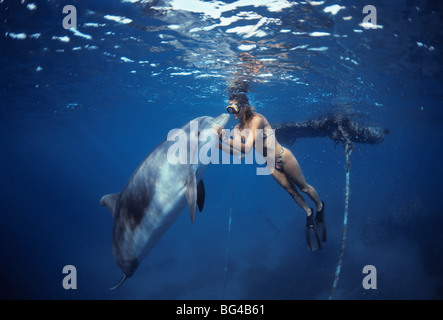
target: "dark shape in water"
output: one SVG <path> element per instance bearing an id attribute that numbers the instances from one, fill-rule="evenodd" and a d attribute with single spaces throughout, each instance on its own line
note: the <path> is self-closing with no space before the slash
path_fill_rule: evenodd
<path id="1" fill-rule="evenodd" d="M 318 119 L 312 119 L 300 122 L 284 123 L 273 124 L 272 127 L 274 128 L 279 141 L 284 144 L 294 144 L 297 138 L 322 137 L 329 137 L 337 144 L 341 142 L 345 147 L 347 145 L 352 146 L 353 142 L 357 143 L 380 144 L 384 139 L 385 135 L 389 133 L 389 129 L 372 126 L 367 126 L 351 119 L 345 115 L 333 115 Z"/>

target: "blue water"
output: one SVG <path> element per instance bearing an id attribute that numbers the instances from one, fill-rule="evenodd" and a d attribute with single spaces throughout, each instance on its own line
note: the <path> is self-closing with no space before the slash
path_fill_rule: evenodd
<path id="1" fill-rule="evenodd" d="M 98 203 L 102 195 L 121 191 L 135 168 L 170 131 L 201 115 L 216 116 L 226 110 L 228 82 L 239 74 L 248 75 L 253 86 L 249 101 L 273 123 L 300 121 L 336 113 L 347 114 L 362 122 L 391 130 L 380 145 L 356 144 L 351 160 L 348 236 L 342 269 L 334 299 L 443 299 L 443 222 L 441 197 L 443 120 L 442 85 L 442 2 L 432 1 L 371 1 L 377 9 L 377 29 L 367 30 L 362 27 L 364 1 L 274 2 L 280 9 L 262 1 L 256 7 L 245 1 L 219 2 L 219 6 L 192 5 L 195 1 L 34 1 L 1 1 L 0 6 L 0 148 L 0 299 L 328 299 L 333 281 L 342 239 L 345 187 L 345 160 L 343 148 L 327 138 L 298 139 L 290 148 L 297 158 L 309 183 L 313 185 L 327 205 L 328 241 L 320 252 L 307 252 L 304 235 L 305 217 L 302 211 L 271 176 L 257 176 L 253 165 L 214 165 L 209 167 L 204 177 L 206 189 L 205 207 L 191 226 L 188 207 L 140 265 L 134 276 L 113 292 L 109 290 L 122 276 L 112 254 L 112 215 Z M 77 33 L 63 28 L 63 8 L 67 3 L 77 7 Z M 65 265 L 75 265 L 77 272 L 77 289 L 65 290 L 62 284 Z M 377 289 L 366 290 L 362 285 L 364 265 L 376 266 Z M 227 249 L 229 212 L 233 210 L 229 245 Z M 336 13 L 325 9 L 334 5 L 340 6 Z"/>

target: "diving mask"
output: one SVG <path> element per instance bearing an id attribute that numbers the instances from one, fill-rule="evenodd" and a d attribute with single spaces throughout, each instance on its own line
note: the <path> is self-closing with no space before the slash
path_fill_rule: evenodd
<path id="1" fill-rule="evenodd" d="M 226 107 L 226 109 L 229 114 L 233 114 L 234 115 L 238 113 L 239 113 L 240 109 L 237 105 L 238 104 L 230 104 L 230 105 Z"/>

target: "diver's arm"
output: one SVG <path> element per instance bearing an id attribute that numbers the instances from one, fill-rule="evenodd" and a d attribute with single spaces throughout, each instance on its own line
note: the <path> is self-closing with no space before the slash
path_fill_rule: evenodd
<path id="1" fill-rule="evenodd" d="M 218 148 L 224 152 L 235 156 L 239 154 L 240 152 L 231 147 L 230 139 L 231 140 L 233 140 L 229 137 L 226 137 L 223 132 L 224 128 L 223 127 L 215 126 L 214 128 L 217 134 L 219 139 L 218 138 L 217 144 Z"/>
<path id="2" fill-rule="evenodd" d="M 257 129 L 259 129 L 261 125 L 261 121 L 262 121 L 260 117 L 255 117 L 251 121 L 249 125 L 250 128 L 244 130 L 249 130 L 246 140 L 243 144 L 241 141 L 241 136 L 240 132 L 237 128 L 235 129 L 234 130 L 234 139 L 229 139 L 229 146 L 235 150 L 241 152 L 245 154 L 249 153 L 253 148 L 256 136 Z"/>
<path id="3" fill-rule="evenodd" d="M 222 151 L 230 154 L 236 156 L 239 154 L 240 154 L 240 152 L 231 147 L 229 143 L 229 140 L 233 140 L 231 138 L 227 138 L 228 140 L 226 142 L 227 144 L 222 143 L 221 139 L 218 143 L 218 146 L 221 151 L 222 149 Z"/>
<path id="4" fill-rule="evenodd" d="M 241 142 L 241 135 L 237 125 L 234 130 L 234 138 L 227 137 L 223 135 L 222 130 L 218 130 L 219 138 L 219 143 L 218 145 L 221 150 L 232 155 L 237 155 L 245 152 L 241 151 L 245 149 L 245 144 Z"/>

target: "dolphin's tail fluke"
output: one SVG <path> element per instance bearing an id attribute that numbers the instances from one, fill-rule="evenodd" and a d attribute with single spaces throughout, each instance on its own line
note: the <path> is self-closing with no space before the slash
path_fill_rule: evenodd
<path id="1" fill-rule="evenodd" d="M 118 284 L 111 288 L 109 289 L 112 290 L 113 290 L 119 287 L 127 278 L 128 277 L 124 274 L 123 276 L 118 283 Z"/>

